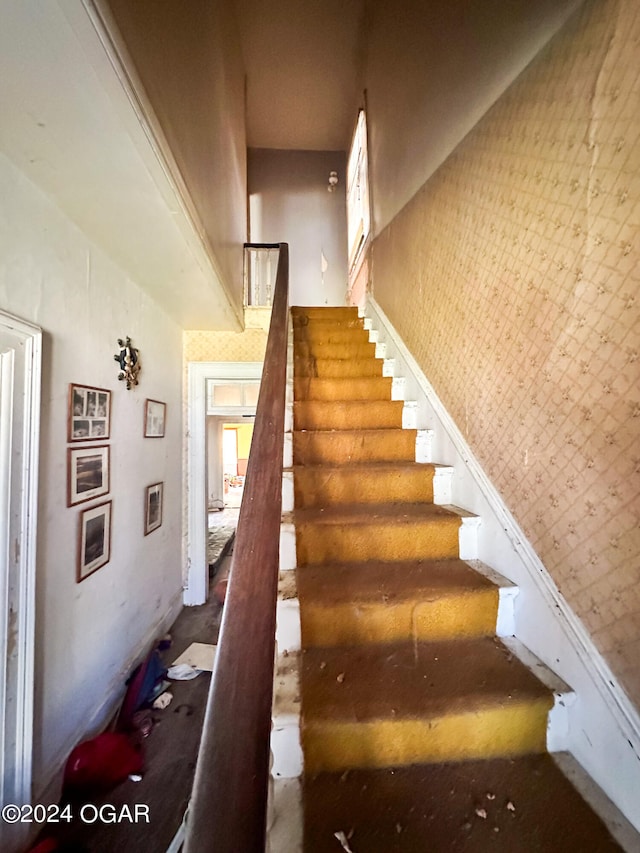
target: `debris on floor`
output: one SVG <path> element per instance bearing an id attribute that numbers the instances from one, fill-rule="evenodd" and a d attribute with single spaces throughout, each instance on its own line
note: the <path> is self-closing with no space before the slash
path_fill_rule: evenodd
<path id="1" fill-rule="evenodd" d="M 337 840 L 338 840 L 346 853 L 354 853 L 349 844 L 347 837 L 343 831 L 339 831 L 333 834 Z"/>
<path id="2" fill-rule="evenodd" d="M 167 670 L 167 675 L 169 679 L 183 681 L 191 680 L 197 677 L 201 674 L 201 670 L 195 668 L 185 663 L 172 666 Z"/>
<path id="3" fill-rule="evenodd" d="M 146 704 L 151 704 L 157 696 L 165 690 L 168 685 L 164 680 L 167 671 L 156 646 L 134 670 L 127 683 L 127 688 L 116 726 L 119 731 L 126 731 L 130 729 L 134 713 Z"/>
<path id="4" fill-rule="evenodd" d="M 209 644 L 194 642 L 180 655 L 173 662 L 172 667 L 183 664 L 187 664 L 195 669 L 213 672 L 213 666 L 217 647 L 213 644 Z"/>
<path id="5" fill-rule="evenodd" d="M 101 781 L 95 788 L 80 781 L 80 770 L 87 774 L 88 755 L 96 750 L 96 744 L 81 744 L 72 752 L 68 777 L 74 769 L 74 787 L 68 785 L 64 794 L 73 805 L 73 821 L 47 825 L 35 843 L 45 846 L 36 849 L 41 853 L 55 850 L 64 853 L 105 853 L 168 849 L 183 819 L 191 789 L 211 677 L 208 671 L 197 669 L 198 677 L 188 681 L 166 682 L 167 667 L 197 640 L 206 639 L 211 644 L 195 643 L 196 648 L 215 648 L 222 611 L 212 596 L 202 607 L 184 607 L 168 634 L 161 633 L 156 646 L 132 672 L 127 682 L 125 698 L 108 729 L 97 743 L 102 747 L 109 742 L 126 745 L 123 750 L 125 756 L 132 754 L 135 761 L 117 763 L 115 772 L 107 766 L 108 772 L 99 774 Z M 101 809 L 145 810 L 150 819 L 132 823 L 127 820 L 85 822 L 80 817 L 80 807 L 85 807 L 92 814 Z M 208 661 L 193 661 L 210 669 L 211 653 Z M 93 761 L 91 766 L 94 776 L 101 763 Z M 113 787 L 106 786 L 115 776 L 119 779 Z"/>
<path id="6" fill-rule="evenodd" d="M 222 578 L 214 585 L 213 589 L 213 593 L 216 599 L 222 606 L 225 602 L 228 583 L 228 578 Z"/>
<path id="7" fill-rule="evenodd" d="M 165 691 L 158 696 L 154 701 L 152 705 L 153 709 L 158 710 L 164 710 L 171 702 L 173 698 L 173 694 L 167 691 Z"/>
<path id="8" fill-rule="evenodd" d="M 208 530 L 208 537 L 207 558 L 210 571 L 215 571 L 221 561 L 231 550 L 235 536 L 236 528 L 235 524 L 213 527 Z"/>
<path id="9" fill-rule="evenodd" d="M 106 791 L 127 779 L 131 773 L 141 773 L 143 762 L 142 752 L 134 746 L 127 735 L 117 732 L 103 732 L 95 737 L 81 743 L 73 749 L 68 759 L 64 773 L 64 786 L 66 794 L 71 797 L 77 792 L 82 792 L 84 796 L 87 791 Z"/>

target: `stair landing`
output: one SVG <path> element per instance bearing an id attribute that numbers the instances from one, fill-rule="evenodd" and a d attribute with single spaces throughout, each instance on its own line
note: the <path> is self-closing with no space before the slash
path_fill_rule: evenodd
<path id="1" fill-rule="evenodd" d="M 498 759 L 316 774 L 305 778 L 303 790 L 305 805 L 305 850 L 309 853 L 339 853 L 343 848 L 334 833 L 343 832 L 352 853 L 486 853 L 497 850 L 513 853 L 610 853 L 620 849 L 598 817 L 585 804 L 580 795 L 557 767 L 549 755 L 535 754 L 512 759 Z"/>

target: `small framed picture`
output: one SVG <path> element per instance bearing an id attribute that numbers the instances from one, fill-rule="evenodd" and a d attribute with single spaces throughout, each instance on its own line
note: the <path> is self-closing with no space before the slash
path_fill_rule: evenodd
<path id="1" fill-rule="evenodd" d="M 111 526 L 112 500 L 87 509 L 80 513 L 77 578 L 77 583 L 82 581 L 110 560 L 111 540 Z"/>
<path id="2" fill-rule="evenodd" d="M 166 403 L 148 399 L 145 402 L 144 431 L 144 437 L 156 438 L 164 437 L 165 433 Z"/>
<path id="3" fill-rule="evenodd" d="M 109 390 L 70 383 L 69 391 L 68 442 L 83 442 L 108 439 L 110 435 L 111 395 Z"/>
<path id="4" fill-rule="evenodd" d="M 68 461 L 67 506 L 72 506 L 107 494 L 110 490 L 110 449 L 108 445 L 76 448 L 72 447 L 68 448 Z"/>
<path id="5" fill-rule="evenodd" d="M 145 536 L 160 527 L 162 523 L 163 505 L 163 482 L 147 486 L 145 496 L 145 515 L 144 534 Z"/>

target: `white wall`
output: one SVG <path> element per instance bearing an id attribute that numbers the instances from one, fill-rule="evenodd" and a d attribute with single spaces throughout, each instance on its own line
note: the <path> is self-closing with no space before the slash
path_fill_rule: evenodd
<path id="1" fill-rule="evenodd" d="M 232 4 L 219 0 L 196 0 L 190 3 L 159 3 L 154 0 L 107 0 L 110 7 L 196 207 L 209 244 L 218 262 L 227 292 L 237 308 L 241 310 L 243 291 L 242 266 L 242 245 L 246 238 L 246 178 L 245 77 L 239 36 Z"/>
<path id="2" fill-rule="evenodd" d="M 254 242 L 288 242 L 290 246 L 290 305 L 345 305 L 347 282 L 347 244 L 345 188 L 346 154 L 342 152 L 248 149 L 248 182 L 250 201 L 250 239 Z M 329 173 L 332 169 L 338 172 L 339 183 L 335 192 L 327 192 Z M 326 257 L 327 267 L 323 277 L 321 269 L 322 254 Z"/>
<path id="3" fill-rule="evenodd" d="M 180 328 L 4 157 L 0 157 L 0 308 L 41 326 L 44 332 L 37 581 L 34 785 L 36 797 L 60 768 L 74 744 L 103 723 L 122 687 L 131 665 L 179 610 L 181 601 L 180 512 L 181 490 L 181 395 L 182 341 Z M 70 381 L 112 389 L 111 458 L 112 560 L 80 584 L 76 583 L 77 538 L 80 507 L 66 508 L 67 396 Z M 117 379 L 117 338 L 129 335 L 140 350 L 142 369 L 139 388 L 129 391 Z M 143 506 L 145 486 L 164 480 L 165 498 L 163 525 L 145 538 L 143 534 Z M 145 397 L 167 402 L 166 438 L 151 440 L 142 438 Z"/>
<path id="4" fill-rule="evenodd" d="M 54 201 L 95 243 L 186 328 L 240 329 L 241 280 L 237 282 L 237 305 L 232 305 L 224 288 L 216 251 L 205 239 L 204 228 L 156 118 L 139 85 L 134 92 L 130 68 L 123 70 L 117 53 L 95 14 L 93 0 L 23 0 L 19 3 L 4 4 L 0 38 L 0 150 Z M 242 183 L 235 201 L 241 224 L 233 251 L 237 264 L 241 265 L 241 243 L 244 239 L 246 194 Z M 234 141 L 244 153 L 244 136 Z M 226 248 L 229 237 L 221 238 Z"/>

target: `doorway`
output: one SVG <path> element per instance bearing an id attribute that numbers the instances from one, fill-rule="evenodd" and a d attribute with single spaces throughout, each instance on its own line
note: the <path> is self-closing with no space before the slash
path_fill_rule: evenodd
<path id="1" fill-rule="evenodd" d="M 364 110 L 360 110 L 357 121 L 349 156 L 347 170 L 347 221 L 348 243 L 349 286 L 352 290 L 358 276 L 365 252 L 371 227 L 369 182 L 366 115 Z"/>
<path id="2" fill-rule="evenodd" d="M 28 805 L 31 801 L 33 728 L 36 550 L 42 332 L 39 328 L 0 311 L 0 561 L 0 687 L 0 781 L 2 804 Z M 20 828 L 3 822 L 0 826 L 0 847 L 7 849 L 18 845 Z"/>
<path id="3" fill-rule="evenodd" d="M 239 509 L 243 494 L 249 453 L 253 431 L 253 417 L 249 422 L 235 423 L 223 423 L 222 442 L 224 509 Z"/>
<path id="4" fill-rule="evenodd" d="M 186 573 L 184 584 L 184 604 L 189 605 L 203 604 L 207 599 L 208 587 L 208 533 L 210 508 L 224 508 L 224 477 L 222 447 L 222 430 L 224 424 L 250 423 L 255 415 L 263 362 L 193 362 L 188 365 L 187 486 L 186 499 L 187 508 Z M 209 439 L 212 423 L 221 432 L 218 439 Z"/>

